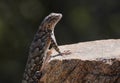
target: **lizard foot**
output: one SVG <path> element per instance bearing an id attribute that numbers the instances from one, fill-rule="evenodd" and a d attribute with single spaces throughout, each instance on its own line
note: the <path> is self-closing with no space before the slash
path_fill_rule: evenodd
<path id="1" fill-rule="evenodd" d="M 70 50 L 67 50 L 62 53 L 60 54 L 63 55 L 67 55 L 71 54 Z"/>

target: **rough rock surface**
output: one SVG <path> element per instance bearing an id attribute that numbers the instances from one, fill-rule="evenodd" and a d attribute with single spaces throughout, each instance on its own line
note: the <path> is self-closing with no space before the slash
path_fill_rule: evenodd
<path id="1" fill-rule="evenodd" d="M 62 52 L 68 50 L 70 50 L 71 54 L 67 55 L 62 55 L 64 56 L 57 55 L 57 54 L 54 50 L 48 64 L 46 66 L 43 71 L 43 75 L 41 79 L 40 78 L 40 83 L 120 83 L 120 39 L 110 39 L 108 40 L 102 40 L 86 42 L 74 44 L 68 45 L 59 46 Z"/>

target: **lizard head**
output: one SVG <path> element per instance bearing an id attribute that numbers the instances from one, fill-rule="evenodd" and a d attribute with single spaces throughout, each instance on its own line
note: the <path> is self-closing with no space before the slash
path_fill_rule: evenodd
<path id="1" fill-rule="evenodd" d="M 42 23 L 44 27 L 45 30 L 49 30 L 53 31 L 55 26 L 60 20 L 62 18 L 62 14 L 60 13 L 51 13 L 46 17 L 45 18 Z"/>

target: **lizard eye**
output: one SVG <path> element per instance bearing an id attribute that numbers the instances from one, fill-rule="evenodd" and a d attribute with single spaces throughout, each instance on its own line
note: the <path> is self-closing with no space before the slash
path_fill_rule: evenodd
<path id="1" fill-rule="evenodd" d="M 51 26 L 51 24 L 49 24 L 48 23 L 47 28 L 50 28 Z"/>
<path id="2" fill-rule="evenodd" d="M 52 30 L 50 29 L 46 30 L 50 33 L 52 33 Z"/>

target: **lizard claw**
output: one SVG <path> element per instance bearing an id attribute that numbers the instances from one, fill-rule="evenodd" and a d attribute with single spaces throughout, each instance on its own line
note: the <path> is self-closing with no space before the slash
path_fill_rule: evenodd
<path id="1" fill-rule="evenodd" d="M 68 51 L 64 51 L 63 53 L 60 54 L 63 55 L 67 55 L 71 54 L 70 50 L 66 50 Z"/>

